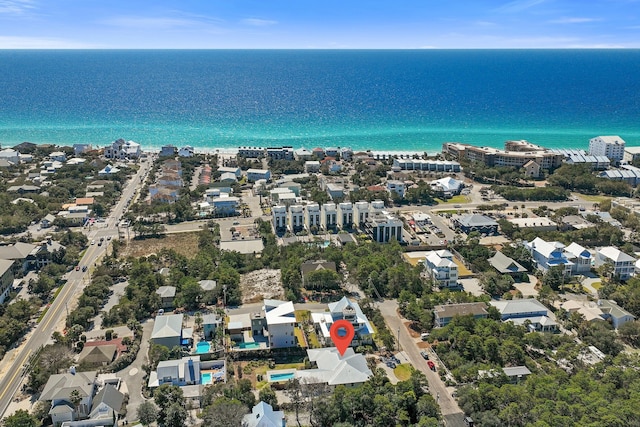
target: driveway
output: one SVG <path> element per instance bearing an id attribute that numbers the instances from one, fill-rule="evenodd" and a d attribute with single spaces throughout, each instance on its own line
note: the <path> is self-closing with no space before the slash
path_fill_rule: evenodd
<path id="1" fill-rule="evenodd" d="M 454 427 L 464 427 L 463 417 L 463 413 L 455 400 L 451 395 L 453 388 L 447 388 L 441 379 L 438 373 L 430 370 L 423 359 L 420 354 L 420 350 L 416 345 L 417 339 L 411 337 L 397 312 L 398 306 L 396 300 L 387 300 L 378 304 L 378 306 L 388 326 L 395 335 L 399 337 L 400 345 L 403 351 L 403 354 L 407 357 L 414 367 L 424 373 L 429 383 L 429 390 L 440 406 L 441 411 L 447 422 L 447 426 Z"/>
<path id="2" fill-rule="evenodd" d="M 147 353 L 148 353 L 150 337 L 153 329 L 154 321 L 150 319 L 142 324 L 143 332 L 140 348 L 136 358 L 132 364 L 115 374 L 126 383 L 129 393 L 129 400 L 127 406 L 127 410 L 126 421 L 131 422 L 137 419 L 137 409 L 140 404 L 146 400 L 141 394 L 142 386 L 145 380 L 144 376 L 145 372 L 141 367 L 148 362 Z"/>

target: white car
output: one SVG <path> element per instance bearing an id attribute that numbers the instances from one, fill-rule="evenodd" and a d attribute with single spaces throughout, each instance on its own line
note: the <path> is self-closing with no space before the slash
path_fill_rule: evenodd
<path id="1" fill-rule="evenodd" d="M 95 245 L 95 240 L 92 240 L 91 243 L 91 245 Z"/>

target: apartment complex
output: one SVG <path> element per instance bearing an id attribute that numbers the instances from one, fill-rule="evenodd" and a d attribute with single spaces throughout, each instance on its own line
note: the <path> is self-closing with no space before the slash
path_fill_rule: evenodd
<path id="1" fill-rule="evenodd" d="M 541 169 L 552 170 L 560 166 L 562 163 L 564 156 L 533 144 L 531 144 L 526 141 L 506 141 L 504 150 L 488 147 L 479 147 L 468 144 L 460 143 L 443 143 L 442 152 L 460 160 L 464 159 L 473 162 L 477 162 L 485 164 L 490 167 L 499 166 L 520 168 L 529 162 L 532 161 L 539 165 Z"/>
<path id="2" fill-rule="evenodd" d="M 613 163 L 618 164 L 624 159 L 625 147 L 625 141 L 618 136 L 599 136 L 591 139 L 589 142 L 589 155 L 596 156 L 605 156 L 610 159 Z"/>

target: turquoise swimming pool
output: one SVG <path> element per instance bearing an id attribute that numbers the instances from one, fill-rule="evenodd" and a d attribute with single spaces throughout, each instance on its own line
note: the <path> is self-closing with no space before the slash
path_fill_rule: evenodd
<path id="1" fill-rule="evenodd" d="M 255 342 L 247 342 L 245 343 L 240 343 L 238 346 L 239 348 L 244 349 L 255 349 L 260 348 L 260 344 Z"/>
<path id="2" fill-rule="evenodd" d="M 271 381 L 283 381 L 287 380 L 292 379 L 294 378 L 295 374 L 294 372 L 288 372 L 286 373 L 273 373 L 269 375 L 270 382 Z"/>
<path id="3" fill-rule="evenodd" d="M 206 373 L 201 373 L 201 384 L 206 385 L 212 384 L 212 373 L 210 372 L 204 372 Z"/>
<path id="4" fill-rule="evenodd" d="M 209 342 L 203 341 L 201 341 L 197 343 L 196 348 L 196 354 L 202 354 L 209 353 L 211 347 Z"/>

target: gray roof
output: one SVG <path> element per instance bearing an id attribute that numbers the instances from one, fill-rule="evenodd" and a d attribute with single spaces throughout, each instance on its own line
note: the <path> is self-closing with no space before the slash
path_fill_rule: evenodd
<path id="1" fill-rule="evenodd" d="M 301 272 L 303 277 L 309 273 L 315 271 L 324 270 L 328 270 L 336 272 L 336 266 L 335 262 L 331 261 L 330 262 L 318 260 L 319 261 L 307 261 L 301 264 Z"/>
<path id="2" fill-rule="evenodd" d="M 244 416 L 242 425 L 248 427 L 283 427 L 284 411 L 274 411 L 272 406 L 267 403 L 261 401 L 253 407 L 251 413 Z"/>
<path id="3" fill-rule="evenodd" d="M 4 275 L 12 266 L 14 262 L 13 260 L 8 260 L 0 259 L 0 277 Z"/>
<path id="4" fill-rule="evenodd" d="M 72 391 L 78 390 L 82 397 L 88 396 L 92 393 L 97 373 L 96 371 L 90 371 L 86 372 L 82 372 L 59 374 L 51 375 L 44 388 L 40 396 L 40 400 L 49 401 L 49 400 L 60 399 L 69 400 Z"/>
<path id="5" fill-rule="evenodd" d="M 172 315 L 164 315 L 156 316 L 153 331 L 151 337 L 153 339 L 181 336 L 182 330 L 183 314 L 174 314 Z"/>
<path id="6" fill-rule="evenodd" d="M 623 318 L 629 316 L 636 318 L 633 315 L 619 306 L 618 306 L 616 302 L 611 300 L 599 300 L 598 305 L 602 312 L 607 314 L 613 317 L 618 319 Z"/>
<path id="7" fill-rule="evenodd" d="M 100 403 L 104 403 L 107 406 L 114 410 L 114 412 L 119 412 L 121 408 L 122 404 L 124 400 L 124 395 L 119 391 L 111 384 L 107 384 L 97 393 L 93 400 L 92 406 L 91 410 L 93 411 Z"/>
<path id="8" fill-rule="evenodd" d="M 222 241 L 220 243 L 220 250 L 234 251 L 238 252 L 242 254 L 246 254 L 261 253 L 264 248 L 264 244 L 262 239 L 246 239 L 242 240 Z"/>
<path id="9" fill-rule="evenodd" d="M 15 244 L 6 246 L 0 246 L 0 259 L 10 259 L 8 260 L 22 259 L 26 258 L 36 247 L 36 245 L 20 242 L 16 242 Z"/>
<path id="10" fill-rule="evenodd" d="M 78 357 L 78 362 L 85 362 L 90 364 L 103 363 L 103 362 L 110 363 L 114 358 L 114 356 L 117 350 L 117 345 L 113 344 L 106 344 L 108 345 L 85 346 L 81 352 Z"/>
<path id="11" fill-rule="evenodd" d="M 217 318 L 216 314 L 214 313 L 210 313 L 202 316 L 203 325 L 214 324 L 219 324 L 221 320 Z"/>
<path id="12" fill-rule="evenodd" d="M 490 301 L 490 304 L 496 307 L 501 314 L 511 314 L 526 313 L 546 311 L 548 312 L 548 309 L 541 303 L 535 299 L 532 298 L 528 299 L 502 300 L 494 301 Z"/>
<path id="13" fill-rule="evenodd" d="M 489 263 L 499 272 L 503 274 L 513 273 L 520 272 L 525 272 L 528 270 L 520 264 L 509 257 L 508 257 L 499 251 L 498 250 L 492 258 L 488 259 Z"/>
<path id="14" fill-rule="evenodd" d="M 455 316 L 476 315 L 488 315 L 487 304 L 483 302 L 477 302 L 475 303 L 466 303 L 442 305 L 438 305 L 434 307 L 434 314 L 441 318 L 452 318 Z"/>
<path id="15" fill-rule="evenodd" d="M 509 377 L 530 375 L 531 371 L 525 366 L 516 366 L 512 367 L 507 367 L 503 368 L 504 373 Z"/>
<path id="16" fill-rule="evenodd" d="M 467 214 L 459 217 L 458 222 L 462 225 L 468 227 L 498 226 L 497 222 L 488 216 L 475 214 Z"/>
<path id="17" fill-rule="evenodd" d="M 211 291 L 215 289 L 218 283 L 214 280 L 200 280 L 198 283 L 203 291 Z"/>
<path id="18" fill-rule="evenodd" d="M 175 297 L 176 293 L 176 287 L 172 286 L 160 286 L 156 291 L 157 294 L 162 298 L 171 298 Z"/>

